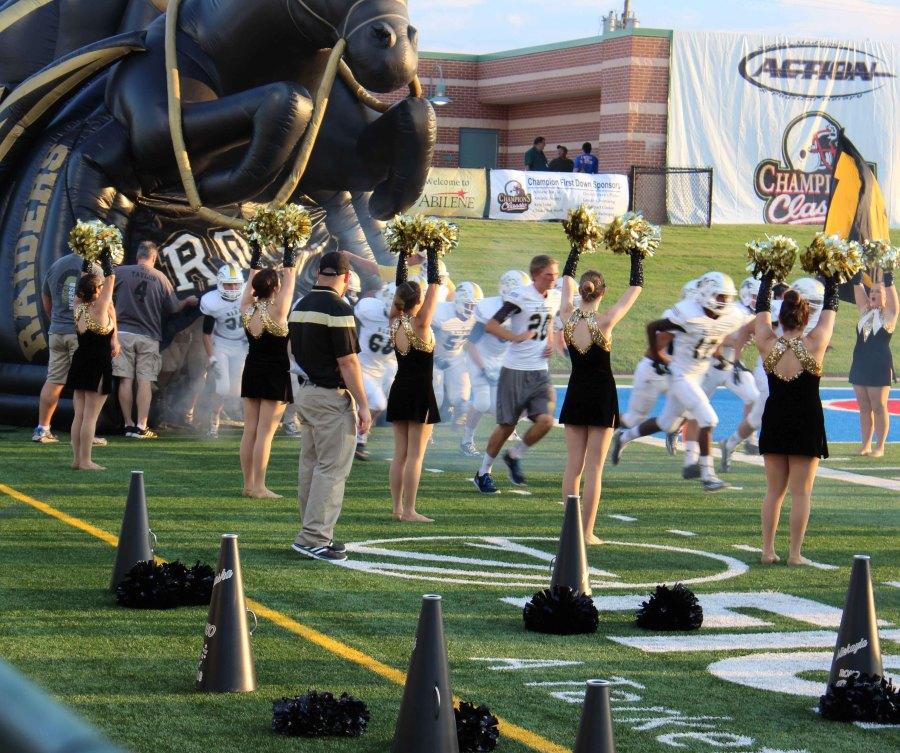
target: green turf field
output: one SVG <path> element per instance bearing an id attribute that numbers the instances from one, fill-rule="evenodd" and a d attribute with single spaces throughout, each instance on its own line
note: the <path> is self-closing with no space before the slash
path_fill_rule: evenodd
<path id="1" fill-rule="evenodd" d="M 595 595 L 607 600 L 596 636 L 548 637 L 523 631 L 520 608 L 502 601 L 528 598 L 547 580 L 562 516 L 558 498 L 564 447 L 560 429 L 526 457 L 531 496 L 516 495 L 498 472 L 503 495 L 481 498 L 468 481 L 478 463 L 458 456 L 455 430 L 441 426 L 426 461 L 422 484 L 419 509 L 437 519 L 432 526 L 393 523 L 387 486 L 388 429 L 374 431 L 371 462 L 354 466 L 337 535 L 347 543 L 399 539 L 370 545 L 383 553 L 351 553 L 352 569 L 302 559 L 288 548 L 299 524 L 295 501 L 298 441 L 277 437 L 268 484 L 286 497 L 272 502 L 241 499 L 236 433 L 214 443 L 172 434 L 150 444 L 115 438 L 94 457 L 110 469 L 102 475 L 71 472 L 68 445 L 32 445 L 29 430 L 0 427 L 0 497 L 0 655 L 134 753 L 388 752 L 402 689 L 382 676 L 337 655 L 349 647 L 392 669 L 406 671 L 422 593 L 442 593 L 453 686 L 460 698 L 488 704 L 495 713 L 533 735 L 529 745 L 504 737 L 498 751 L 556 753 L 572 748 L 585 679 L 612 678 L 614 717 L 619 753 L 794 752 L 849 753 L 900 748 L 900 730 L 851 727 L 819 720 L 812 711 L 817 699 L 747 685 L 824 683 L 834 640 L 829 622 L 843 604 L 853 554 L 872 554 L 878 607 L 887 668 L 900 675 L 900 494 L 900 446 L 892 445 L 884 459 L 858 459 L 852 446 L 835 444 L 826 467 L 874 478 L 875 486 L 823 478 L 818 481 L 805 554 L 834 570 L 759 566 L 751 548 L 759 545 L 758 520 L 764 481 L 760 467 L 741 462 L 728 478 L 738 489 L 711 496 L 679 478 L 680 463 L 655 446 L 630 445 L 620 467 L 608 468 L 598 533 L 610 543 L 589 552 L 590 565 L 599 570 Z M 205 607 L 143 613 L 118 608 L 106 590 L 115 553 L 109 544 L 14 497 L 23 494 L 108 533 L 118 534 L 131 469 L 143 469 L 160 557 L 215 562 L 221 533 L 239 533 L 246 594 L 278 615 L 261 621 L 253 640 L 260 690 L 241 696 L 201 696 L 192 689 L 206 621 Z M 743 242 L 766 232 L 764 227 L 722 227 L 710 229 L 665 228 L 662 252 L 648 263 L 646 293 L 615 335 L 615 370 L 630 373 L 644 348 L 642 326 L 678 297 L 682 282 L 714 267 L 743 279 Z M 540 252 L 567 253 L 560 224 L 463 222 L 461 250 L 448 261 L 454 280 L 476 279 L 493 295 L 499 274 Z M 359 741 L 281 739 L 270 732 L 271 700 L 313 689 L 347 691 L 369 703 L 371 728 Z M 650 653 L 626 641 L 653 636 L 633 627 L 633 603 L 656 583 L 686 580 L 721 609 L 697 635 L 671 635 L 662 652 Z M 827 370 L 847 373 L 856 312 L 844 305 Z M 627 260 L 606 255 L 597 259 L 614 296 L 626 285 Z M 297 623 L 337 641 L 329 650 L 297 634 Z M 719 641 L 718 650 L 699 642 L 693 650 L 671 651 L 682 640 Z M 796 648 L 768 648 L 785 633 L 794 633 Z M 719 674 L 744 672 L 744 685 L 713 674 Z M 779 552 L 786 552 L 786 511 Z M 805 242 L 813 230 L 789 231 Z M 477 441 L 483 445 L 489 426 L 483 424 Z"/>
<path id="2" fill-rule="evenodd" d="M 520 610 L 500 600 L 530 596 L 545 573 L 540 557 L 473 547 L 488 537 L 546 537 L 546 541 L 518 542 L 552 555 L 563 512 L 557 502 L 563 445 L 559 429 L 526 459 L 532 496 L 514 496 L 504 478 L 499 498 L 478 498 L 468 482 L 474 463 L 455 454 L 457 434 L 442 427 L 425 465 L 445 472 L 424 474 L 419 508 L 438 521 L 426 527 L 391 522 L 386 480 L 390 444 L 387 430 L 376 430 L 371 461 L 353 468 L 338 536 L 348 542 L 407 537 L 451 536 L 459 539 L 378 545 L 422 553 L 505 561 L 506 567 L 405 562 L 476 570 L 486 575 L 438 577 L 477 580 L 480 585 L 400 578 L 304 560 L 288 549 L 298 524 L 295 500 L 298 442 L 279 436 L 271 463 L 270 486 L 286 495 L 283 501 L 249 501 L 238 496 L 237 435 L 212 443 L 181 436 L 140 445 L 118 438 L 95 455 L 110 471 L 97 476 L 69 471 L 66 445 L 35 447 L 21 429 L 0 433 L 1 482 L 116 535 L 132 468 L 145 470 L 151 522 L 163 557 L 214 562 L 221 532 L 239 533 L 246 592 L 253 599 L 393 667 L 406 671 L 421 593 L 442 593 L 454 690 L 460 697 L 485 703 L 504 718 L 568 750 L 574 741 L 581 681 L 595 677 L 618 678 L 613 709 L 620 752 L 714 751 L 695 736 L 714 733 L 716 742 L 743 742 L 727 750 L 826 753 L 890 749 L 900 741 L 897 730 L 869 730 L 818 720 L 812 712 L 816 699 L 744 687 L 712 676 L 707 665 L 755 653 L 737 646 L 734 650 L 652 654 L 614 642 L 613 637 L 641 636 L 629 611 L 602 611 L 598 635 L 570 637 L 541 636 L 523 631 Z M 145 613 L 117 608 L 106 591 L 114 554 L 111 546 L 0 493 L 0 585 L 3 608 L 0 655 L 101 727 L 114 740 L 135 752 L 207 753 L 211 751 L 388 751 L 401 695 L 401 688 L 263 619 L 253 640 L 260 685 L 257 693 L 239 696 L 201 696 L 192 689 L 206 616 L 204 607 Z M 813 561 L 840 566 L 836 571 L 759 566 L 753 553 L 735 549 L 735 544 L 757 545 L 758 504 L 764 487 L 760 469 L 739 463 L 729 479 L 743 490 L 708 496 L 677 477 L 679 463 L 659 449 L 634 445 L 608 476 L 600 521 L 602 537 L 639 546 L 612 544 L 590 550 L 590 565 L 616 574 L 620 583 L 649 583 L 723 574 L 730 566 L 707 555 L 724 555 L 750 566 L 742 575 L 692 586 L 699 593 L 778 592 L 841 608 L 854 552 L 872 554 L 880 618 L 900 623 L 900 590 L 883 583 L 900 580 L 900 504 L 896 492 L 825 480 L 818 483 L 806 552 Z M 268 731 L 272 699 L 314 688 L 349 691 L 369 703 L 373 718 L 368 733 L 356 742 L 283 740 Z M 699 637 L 822 630 L 809 623 L 752 608 L 736 610 L 772 623 L 758 628 L 703 628 Z M 900 467 L 898 447 L 878 461 L 852 459 L 850 446 L 835 446 L 833 468 Z M 496 670 L 500 659 L 563 660 L 574 664 L 513 671 Z M 533 565 L 523 585 L 496 585 L 516 563 Z M 596 590 L 598 596 L 646 593 L 647 587 Z M 699 550 L 706 555 L 639 547 L 646 544 Z M 539 750 L 506 739 L 499 751 Z M 830 654 L 831 648 L 799 648 L 787 653 Z M 378 555 L 353 555 L 356 562 L 389 562 Z M 897 643 L 883 638 L 884 654 L 898 656 Z M 815 670 L 802 676 L 822 682 L 825 673 Z M 608 518 L 608 513 L 629 516 L 632 522 Z M 672 529 L 696 533 L 690 538 L 668 532 Z"/>

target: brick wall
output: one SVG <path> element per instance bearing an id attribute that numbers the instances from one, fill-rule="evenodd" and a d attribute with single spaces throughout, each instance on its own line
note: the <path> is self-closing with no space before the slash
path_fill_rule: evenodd
<path id="1" fill-rule="evenodd" d="M 421 53 L 420 76 L 426 88 L 437 76 L 437 68 L 440 64 L 451 104 L 437 108 L 439 130 L 435 166 L 458 166 L 460 127 L 497 129 L 500 147 L 497 161 L 501 167 L 523 167 L 523 154 L 538 134 L 546 137 L 548 157 L 554 157 L 556 144 L 568 146 L 572 159 L 584 141 L 591 141 L 603 171 L 627 173 L 633 164 L 657 166 L 665 165 L 667 122 L 669 39 L 665 36 L 625 36 L 577 41 L 568 46 L 553 49 L 451 59 L 438 54 Z"/>

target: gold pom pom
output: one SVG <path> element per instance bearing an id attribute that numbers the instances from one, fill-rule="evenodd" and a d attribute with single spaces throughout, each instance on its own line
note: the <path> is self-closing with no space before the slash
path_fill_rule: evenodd
<path id="1" fill-rule="evenodd" d="M 124 259 L 124 250 L 121 233 L 115 225 L 108 225 L 99 220 L 93 220 L 88 222 L 78 220 L 68 236 L 68 243 L 71 250 L 85 260 L 91 263 L 97 262 L 103 254 L 108 252 L 114 265 L 121 264 Z"/>
<path id="2" fill-rule="evenodd" d="M 306 245 L 312 233 L 312 224 L 308 211 L 298 204 L 293 203 L 285 205 L 278 213 L 278 220 L 280 224 L 284 248 L 298 249 Z"/>
<path id="3" fill-rule="evenodd" d="M 280 221 L 278 217 L 278 210 L 268 205 L 262 205 L 256 209 L 245 227 L 245 233 L 250 241 L 257 243 L 261 248 L 271 245 L 281 245 Z"/>
<path id="4" fill-rule="evenodd" d="M 599 223 L 595 214 L 583 203 L 576 209 L 569 210 L 567 217 L 563 222 L 563 228 L 572 247 L 576 248 L 579 253 L 592 253 L 598 249 L 603 240 L 603 226 Z"/>
<path id="5" fill-rule="evenodd" d="M 812 275 L 821 275 L 828 278 L 832 278 L 841 283 L 848 281 L 861 269 L 862 265 L 861 249 L 858 243 L 845 241 L 836 235 L 826 236 L 824 232 L 818 232 L 810 244 L 800 255 L 801 266 L 804 271 Z"/>
<path id="6" fill-rule="evenodd" d="M 775 281 L 780 282 L 786 280 L 795 263 L 798 251 L 798 245 L 794 239 L 781 235 L 767 236 L 765 241 L 752 241 L 746 244 L 748 259 L 747 270 L 753 276 L 759 278 L 768 273 L 772 274 Z"/>
<path id="7" fill-rule="evenodd" d="M 385 231 L 385 238 L 390 250 L 394 253 L 406 256 L 412 255 L 418 251 L 425 252 L 430 249 L 435 249 L 439 256 L 444 256 L 457 247 L 459 240 L 459 227 L 440 218 L 420 216 L 408 216 L 398 215 L 388 225 Z"/>
<path id="8" fill-rule="evenodd" d="M 862 260 L 865 267 L 869 269 L 892 272 L 897 268 L 898 260 L 900 256 L 900 248 L 890 246 L 887 242 L 876 240 L 863 243 L 861 249 Z"/>
<path id="9" fill-rule="evenodd" d="M 644 258 L 654 255 L 660 245 L 661 235 L 660 228 L 648 222 L 641 213 L 628 212 L 616 218 L 603 228 L 603 240 L 605 244 L 614 254 L 637 254 Z"/>

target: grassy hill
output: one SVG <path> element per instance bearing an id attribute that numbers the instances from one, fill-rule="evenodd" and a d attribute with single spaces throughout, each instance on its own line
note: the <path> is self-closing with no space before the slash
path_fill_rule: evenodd
<path id="1" fill-rule="evenodd" d="M 791 227 L 778 229 L 763 225 L 722 225 L 709 228 L 667 226 L 663 228 L 662 245 L 657 256 L 648 261 L 645 292 L 630 315 L 617 329 L 614 337 L 613 366 L 616 373 L 630 373 L 647 345 L 643 327 L 679 298 L 683 283 L 709 270 L 717 270 L 730 274 L 738 287 L 746 275 L 744 243 L 777 231 L 793 237 L 802 245 L 807 244 L 820 227 Z M 461 247 L 447 261 L 453 281 L 472 280 L 479 283 L 487 295 L 495 295 L 499 276 L 509 268 L 527 269 L 529 258 L 540 253 L 550 253 L 563 264 L 569 251 L 561 223 L 506 222 L 464 219 L 461 223 Z M 840 312 L 833 350 L 825 361 L 826 372 L 831 375 L 846 375 L 849 371 L 855 336 L 856 313 L 852 306 L 844 304 Z M 591 268 L 599 269 L 606 277 L 608 286 L 607 300 L 613 300 L 627 287 L 629 259 L 605 253 L 585 258 L 580 267 L 582 271 Z M 567 366 L 560 358 L 554 367 L 566 372 Z M 893 243 L 900 243 L 900 231 L 893 231 Z M 796 277 L 803 276 L 798 265 Z"/>

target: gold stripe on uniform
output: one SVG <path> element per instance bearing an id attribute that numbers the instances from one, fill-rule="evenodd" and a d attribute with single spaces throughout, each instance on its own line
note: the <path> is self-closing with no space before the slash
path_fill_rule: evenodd
<path id="1" fill-rule="evenodd" d="M 289 323 L 302 324 L 316 324 L 334 328 L 356 328 L 356 322 L 354 316 L 335 316 L 315 311 L 295 311 L 290 314 Z"/>

